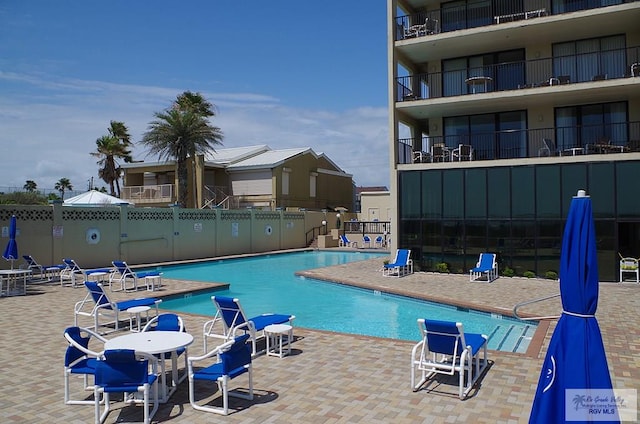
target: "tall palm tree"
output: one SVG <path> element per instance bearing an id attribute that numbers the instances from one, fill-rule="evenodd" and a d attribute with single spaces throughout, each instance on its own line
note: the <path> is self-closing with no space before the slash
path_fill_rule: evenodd
<path id="1" fill-rule="evenodd" d="M 207 117 L 202 114 L 208 111 L 212 114 L 210 105 L 204 110 L 200 110 L 189 104 L 181 106 L 179 102 L 180 95 L 171 109 L 153 114 L 156 119 L 149 124 L 148 131 L 144 134 L 141 142 L 148 148 L 150 154 L 158 154 L 160 159 L 175 160 L 177 165 L 178 189 L 178 202 L 181 207 L 186 207 L 188 188 L 188 179 L 187 158 L 213 150 L 214 146 L 222 143 L 223 135 L 220 128 L 210 125 Z"/>
<path id="2" fill-rule="evenodd" d="M 174 103 L 173 107 L 183 111 L 191 111 L 203 117 L 207 118 L 215 116 L 215 106 L 204 98 L 204 96 L 200 93 L 194 93 L 190 91 L 186 91 L 179 95 L 178 95 Z"/>
<path id="3" fill-rule="evenodd" d="M 37 187 L 37 184 L 32 180 L 26 180 L 26 181 L 23 187 L 27 192 L 32 192 L 36 191 Z"/>
<path id="4" fill-rule="evenodd" d="M 120 197 L 120 189 L 119 180 L 121 172 L 121 168 L 116 160 L 121 157 L 126 162 L 131 162 L 131 152 L 129 149 L 131 142 L 127 127 L 124 123 L 112 120 L 108 129 L 109 135 L 102 136 L 96 140 L 97 151 L 90 153 L 90 154 L 101 159 L 96 163 L 101 166 L 98 172 L 98 176 L 110 186 L 110 195 Z"/>
<path id="5" fill-rule="evenodd" d="M 64 196 L 65 190 L 69 190 L 69 191 L 73 190 L 73 186 L 71 184 L 70 180 L 67 178 L 62 178 L 57 182 L 55 184 L 54 189 L 59 191 L 62 199 L 64 200 Z"/>

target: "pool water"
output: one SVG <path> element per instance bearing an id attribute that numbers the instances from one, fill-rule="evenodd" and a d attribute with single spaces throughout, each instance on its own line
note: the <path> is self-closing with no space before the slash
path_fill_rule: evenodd
<path id="1" fill-rule="evenodd" d="M 315 251 L 269 255 L 238 259 L 222 260 L 196 264 L 167 266 L 161 268 L 164 278 L 230 283 L 229 289 L 173 296 L 162 301 L 161 308 L 177 312 L 186 312 L 211 316 L 215 315 L 215 308 L 210 298 L 214 294 L 239 298 L 248 317 L 268 312 L 296 315 L 295 326 L 307 328 L 395 339 L 418 341 L 421 337 L 416 322 L 417 318 L 426 318 L 462 322 L 466 332 L 488 334 L 490 349 L 518 352 L 525 352 L 536 327 L 536 323 L 525 323 L 509 317 L 429 302 L 295 276 L 294 272 L 374 258 L 387 259 L 387 254 L 359 252 Z"/>

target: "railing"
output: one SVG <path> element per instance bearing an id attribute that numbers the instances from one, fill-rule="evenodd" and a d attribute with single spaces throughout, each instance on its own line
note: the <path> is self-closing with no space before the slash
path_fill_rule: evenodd
<path id="1" fill-rule="evenodd" d="M 320 226 L 314 227 L 306 232 L 306 245 L 309 246 L 318 236 L 327 234 L 327 227 L 326 225 L 322 225 Z"/>
<path id="2" fill-rule="evenodd" d="M 216 208 L 229 209 L 230 204 L 229 197 L 225 191 L 225 187 L 215 186 L 208 186 L 204 185 L 204 194 L 203 205 L 200 209 L 207 208 Z"/>
<path id="3" fill-rule="evenodd" d="M 550 15 L 559 15 L 584 10 L 595 9 L 618 4 L 631 3 L 640 0 L 612 0 L 605 2 L 598 0 L 586 0 L 555 2 L 552 7 L 550 0 L 525 0 L 521 2 L 516 2 L 512 0 L 479 0 L 460 5 L 454 5 L 438 9 L 423 11 L 414 14 L 396 17 L 395 41 L 402 40 L 471 28 L 502 24 L 508 22 L 530 19 Z"/>
<path id="4" fill-rule="evenodd" d="M 640 121 L 633 122 L 611 123 L 598 125 L 498 131 L 494 132 L 444 136 L 428 136 L 420 138 L 398 139 L 398 164 L 414 163 L 414 152 L 425 152 L 419 156 L 430 158 L 431 147 L 437 144 L 444 144 L 446 148 L 450 150 L 458 148 L 460 144 L 473 146 L 473 160 L 489 160 L 600 153 L 631 152 L 640 152 Z M 550 149 L 544 144 L 544 139 L 550 140 L 554 148 Z M 602 140 L 606 140 L 606 149 L 600 148 Z"/>
<path id="5" fill-rule="evenodd" d="M 363 235 L 380 234 L 389 234 L 391 230 L 391 223 L 388 221 L 344 221 L 343 224 L 343 232 L 348 233 L 359 233 Z"/>
<path id="6" fill-rule="evenodd" d="M 128 186 L 121 188 L 121 198 L 132 201 L 134 204 L 155 203 L 162 203 L 166 202 L 170 203 L 175 200 L 174 188 L 174 184 L 165 184 L 163 185 Z"/>
<path id="7" fill-rule="evenodd" d="M 553 316 L 548 316 L 530 317 L 524 318 L 518 315 L 517 311 L 520 307 L 539 302 L 551 299 L 560 296 L 560 293 L 528 301 L 522 302 L 514 306 L 513 313 L 514 317 L 522 321 L 541 320 L 558 319 L 561 315 Z"/>
<path id="8" fill-rule="evenodd" d="M 423 73 L 396 78 L 396 101 L 399 102 L 494 92 L 560 85 L 640 76 L 640 46 L 623 49 L 616 49 L 589 53 L 519 61 L 443 72 Z"/>

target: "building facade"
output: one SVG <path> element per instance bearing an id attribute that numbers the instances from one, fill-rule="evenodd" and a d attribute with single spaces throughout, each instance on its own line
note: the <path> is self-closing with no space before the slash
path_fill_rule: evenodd
<path id="1" fill-rule="evenodd" d="M 313 210 L 332 209 L 340 205 L 353 211 L 355 191 L 352 175 L 345 172 L 324 154 L 314 152 L 310 147 L 274 150 L 265 145 L 223 148 L 189 159 L 188 170 L 188 207 L 234 209 L 252 208 L 266 210 Z M 131 201 L 137 206 L 167 207 L 178 199 L 176 163 L 172 161 L 160 162 L 138 162 L 123 164 L 124 182 L 121 198 Z"/>
<path id="2" fill-rule="evenodd" d="M 562 232 L 571 199 L 580 188 L 592 196 L 595 217 L 600 275 L 602 281 L 617 281 L 619 254 L 640 258 L 640 91 L 640 1 L 606 0 L 461 0 L 445 2 L 422 0 L 388 0 L 389 107 L 390 113 L 391 203 L 397 207 L 397 216 L 393 216 L 394 247 L 411 248 L 416 267 L 427 270 L 444 261 L 453 272 L 466 272 L 474 266 L 480 252 L 498 252 L 500 271 L 510 268 L 518 276 L 530 271 L 541 277 L 558 271 Z"/>

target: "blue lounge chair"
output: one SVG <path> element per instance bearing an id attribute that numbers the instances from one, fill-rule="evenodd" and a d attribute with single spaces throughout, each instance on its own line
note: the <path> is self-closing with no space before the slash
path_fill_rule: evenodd
<path id="1" fill-rule="evenodd" d="M 410 260 L 411 249 L 397 249 L 396 254 L 394 261 L 390 263 L 384 265 L 383 270 L 383 276 L 392 276 L 401 277 L 413 273 L 413 266 L 411 258 Z"/>
<path id="2" fill-rule="evenodd" d="M 466 398 L 473 387 L 483 373 L 488 364 L 487 357 L 487 336 L 473 333 L 464 333 L 463 323 L 422 319 L 418 319 L 418 326 L 423 339 L 413 347 L 411 365 L 411 385 L 413 391 L 418 391 L 429 379 L 437 374 L 452 375 L 459 372 L 459 386 L 458 395 L 460 399 Z M 483 358 L 479 358 L 481 351 Z M 416 381 L 419 375 L 421 380 Z"/>
<path id="3" fill-rule="evenodd" d="M 77 287 L 77 280 L 84 281 L 87 279 L 88 275 L 99 273 L 102 274 L 107 274 L 111 273 L 111 269 L 106 268 L 94 269 L 85 270 L 78 265 L 73 259 L 64 258 L 63 261 L 65 268 L 61 270 L 59 275 L 60 277 L 61 286 L 64 286 L 65 281 L 69 280 L 71 284 L 74 288 Z"/>
<path id="4" fill-rule="evenodd" d="M 139 272 L 133 272 L 126 262 L 115 260 L 112 262 L 114 269 L 109 278 L 109 287 L 113 292 L 112 285 L 114 283 L 120 283 L 122 292 L 127 290 L 126 281 L 130 280 L 132 284 L 131 289 L 135 291 L 137 288 L 138 280 L 148 277 L 156 277 L 160 278 L 161 273 L 157 271 Z"/>
<path id="5" fill-rule="evenodd" d="M 485 277 L 487 282 L 490 282 L 498 278 L 498 267 L 496 261 L 496 254 L 492 253 L 481 253 L 478 261 L 475 268 L 470 269 L 470 282 L 478 281 Z"/>
<path id="6" fill-rule="evenodd" d="M 214 319 L 206 322 L 203 327 L 204 341 L 204 351 L 208 352 L 207 345 L 207 341 L 209 337 L 221 339 L 226 342 L 233 338 L 237 330 L 241 330 L 250 335 L 250 339 L 252 344 L 252 355 L 257 355 L 257 338 L 264 338 L 264 330 L 268 325 L 289 323 L 291 326 L 296 315 L 278 314 L 262 314 L 248 319 L 240 304 L 240 299 L 221 296 L 211 296 L 212 301 L 216 307 L 217 311 Z"/>
<path id="7" fill-rule="evenodd" d="M 225 343 L 202 356 L 188 358 L 189 392 L 190 403 L 194 409 L 208 412 L 212 412 L 224 415 L 228 414 L 229 406 L 228 397 L 231 396 L 249 400 L 253 398 L 252 354 L 246 342 L 250 336 L 246 334 L 235 338 Z M 198 405 L 195 398 L 195 380 L 216 382 L 222 395 L 222 408 L 218 407 Z M 246 373 L 248 376 L 248 389 L 246 393 L 236 390 L 230 391 L 228 387 L 228 381 Z M 194 363 L 211 357 L 217 357 L 217 362 L 205 368 L 195 369 Z"/>
<path id="8" fill-rule="evenodd" d="M 114 323 L 116 331 L 119 329 L 119 320 L 120 322 L 119 312 L 125 311 L 130 308 L 138 306 L 144 306 L 155 307 L 156 317 L 158 314 L 158 306 L 162 301 L 161 299 L 151 298 L 145 298 L 114 302 L 109 299 L 101 283 L 90 281 L 85 281 L 84 283 L 88 291 L 86 297 L 81 301 L 76 303 L 74 309 L 74 314 L 75 325 L 78 326 L 78 316 L 85 316 L 94 318 L 94 329 L 96 332 L 100 326 L 100 317 L 106 317 L 111 319 L 110 323 Z M 101 325 L 106 325 L 106 322 Z"/>
<path id="9" fill-rule="evenodd" d="M 346 235 L 343 234 L 343 235 L 338 236 L 340 237 L 339 242 L 339 247 L 352 247 L 357 248 L 357 242 L 354 242 L 348 239 Z"/>
<path id="10" fill-rule="evenodd" d="M 66 268 L 66 264 L 50 265 L 44 266 L 39 264 L 31 255 L 22 255 L 25 262 L 21 267 L 22 268 L 31 270 L 33 273 L 37 272 L 41 278 L 47 278 L 48 282 L 52 280 L 54 275 L 59 273 Z"/>

